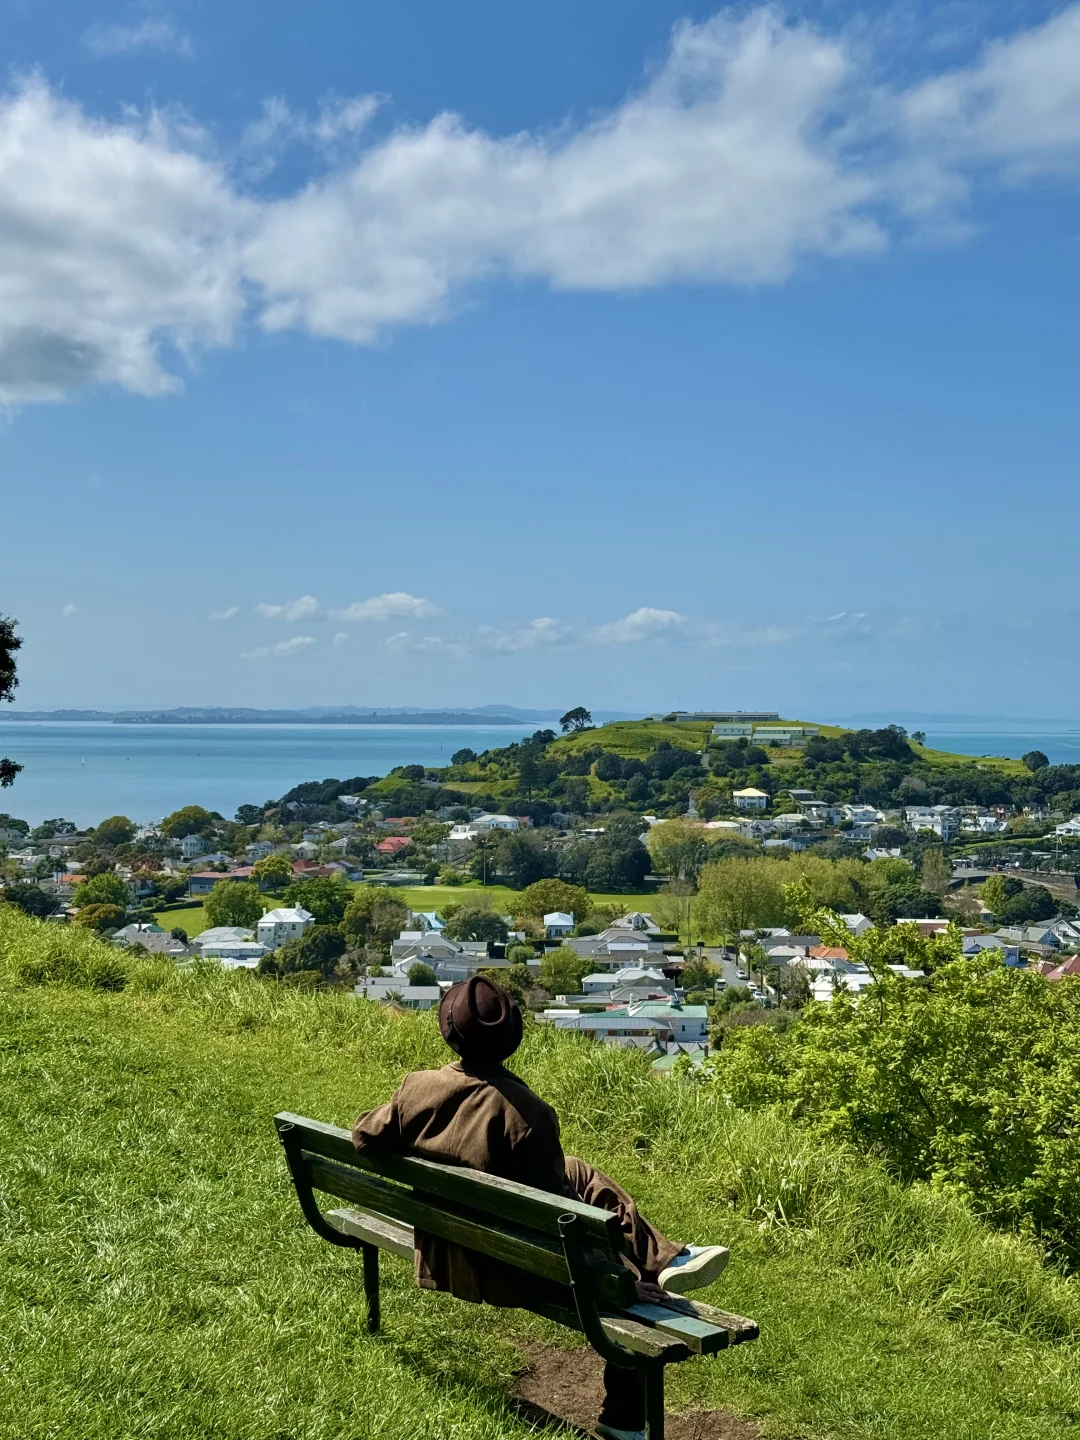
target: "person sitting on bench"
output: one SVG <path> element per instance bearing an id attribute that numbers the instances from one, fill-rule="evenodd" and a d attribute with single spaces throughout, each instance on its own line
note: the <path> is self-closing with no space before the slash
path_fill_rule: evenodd
<path id="1" fill-rule="evenodd" d="M 410 1073 L 388 1102 L 358 1117 L 351 1132 L 357 1150 L 375 1155 L 414 1155 L 444 1164 L 464 1166 L 615 1212 L 625 1239 L 625 1262 L 634 1273 L 640 1300 L 654 1301 L 710 1284 L 725 1267 L 729 1252 L 722 1246 L 692 1247 L 668 1239 L 641 1215 L 631 1195 L 610 1177 L 581 1159 L 563 1154 L 557 1112 L 503 1065 L 522 1041 L 522 1016 L 513 998 L 492 980 L 478 975 L 446 991 L 437 1014 L 442 1036 L 461 1059 L 438 1069 Z M 511 1307 L 519 1303 L 522 1273 L 490 1258 L 416 1230 L 415 1271 L 418 1285 L 471 1301 Z M 644 1433 L 645 1400 L 639 1373 L 608 1364 L 605 1370 L 605 1393 L 598 1432 L 612 1440 L 630 1440 Z M 537 1278 L 537 1289 L 549 1283 Z"/>

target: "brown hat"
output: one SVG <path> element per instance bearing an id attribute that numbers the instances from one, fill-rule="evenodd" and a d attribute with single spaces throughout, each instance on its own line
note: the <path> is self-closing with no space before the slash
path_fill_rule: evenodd
<path id="1" fill-rule="evenodd" d="M 522 1018 L 517 1003 L 501 986 L 484 976 L 475 976 L 450 988 L 443 997 L 439 1009 L 439 1027 L 444 1038 L 452 1049 L 468 1061 L 496 1064 L 506 1059 L 516 1050 L 522 1039 Z"/>

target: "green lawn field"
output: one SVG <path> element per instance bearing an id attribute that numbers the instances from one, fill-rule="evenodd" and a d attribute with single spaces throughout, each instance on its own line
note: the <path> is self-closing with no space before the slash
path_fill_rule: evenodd
<path id="1" fill-rule="evenodd" d="M 463 886 L 395 887 L 394 893 L 413 911 L 439 910 L 447 902 L 461 903 L 464 898 L 485 889 L 477 883 Z M 157 912 L 155 916 L 156 923 L 169 930 L 179 925 L 192 937 L 203 932 L 209 925 L 203 904 L 195 907 Z M 593 893 L 592 898 L 598 904 L 615 906 L 626 912 L 633 910 L 648 910 L 650 901 L 655 898 L 655 891 L 626 894 Z M 502 886 L 486 886 L 486 893 L 500 913 L 512 913 L 521 892 Z M 267 908 L 280 903 L 280 897 L 267 895 Z M 371 883 L 378 883 L 374 876 Z"/>
<path id="2" fill-rule="evenodd" d="M 526 1338 L 568 1347 L 574 1338 L 523 1312 L 491 1310 L 416 1290 L 406 1262 L 384 1260 L 383 1333 L 368 1336 L 357 1257 L 317 1240 L 300 1215 L 270 1118 L 284 1107 L 339 1124 L 387 1097 L 408 1071 L 448 1059 L 431 1015 L 405 1014 L 339 994 L 306 995 L 247 974 L 182 972 L 163 962 L 130 959 L 89 936 L 0 913 L 0 1086 L 5 1102 L 0 1158 L 0 1440 L 527 1440 L 572 1440 L 565 1427 L 536 1428 L 507 1398 Z M 688 1241 L 723 1240 L 733 1249 L 728 1271 L 702 1298 L 759 1320 L 760 1341 L 668 1372 L 671 1412 L 725 1408 L 757 1420 L 770 1440 L 1074 1440 L 1080 1414 L 1080 1294 L 1020 1240 L 986 1231 L 957 1198 L 927 1187 L 902 1188 L 873 1163 L 809 1137 L 778 1114 L 738 1112 L 708 1086 L 650 1077 L 645 1059 L 531 1025 L 514 1067 L 560 1110 L 565 1146 L 619 1177 L 666 1233 Z"/>

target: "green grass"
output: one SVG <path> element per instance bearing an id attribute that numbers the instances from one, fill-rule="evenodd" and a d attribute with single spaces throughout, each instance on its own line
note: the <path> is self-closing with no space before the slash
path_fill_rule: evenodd
<path id="1" fill-rule="evenodd" d="M 448 902 L 460 903 L 467 897 L 482 891 L 490 897 L 494 907 L 502 913 L 513 913 L 522 893 L 505 886 L 493 885 L 484 888 L 477 882 L 461 886 L 395 887 L 394 892 L 409 908 L 418 911 L 438 910 Z M 154 917 L 156 922 L 168 931 L 179 925 L 192 937 L 203 932 L 209 925 L 204 905 L 197 907 L 157 912 Z M 592 893 L 592 899 L 598 904 L 618 906 L 624 913 L 636 910 L 646 910 L 655 899 L 655 890 L 630 893 Z M 281 897 L 268 894 L 266 898 L 267 908 L 281 903 Z M 378 884 L 377 876 L 373 875 L 370 883 Z"/>
<path id="2" fill-rule="evenodd" d="M 94 939 L 0 912 L 0 1086 L 6 1100 L 0 1163 L 0 1440 L 234 1440 L 513 1440 L 534 1433 L 506 1404 L 517 1335 L 573 1344 L 569 1335 L 522 1313 L 487 1310 L 414 1290 L 408 1265 L 385 1260 L 384 1333 L 368 1337 L 356 1257 L 319 1242 L 301 1219 L 269 1120 L 282 1107 L 341 1123 L 387 1096 L 407 1071 L 446 1059 L 432 1016 L 402 1015 L 342 995 L 305 995 L 240 974 L 129 959 Z M 736 1112 L 711 1088 L 651 1078 L 641 1058 L 531 1026 L 517 1068 L 560 1109 L 565 1146 L 616 1174 L 671 1236 L 727 1241 L 733 1263 L 705 1298 L 760 1320 L 761 1341 L 669 1372 L 669 1409 L 724 1407 L 761 1418 L 768 1436 L 811 1440 L 1039 1440 L 1076 1435 L 1080 1417 L 1080 1294 L 1019 1240 L 986 1231 L 955 1198 L 927 1187 L 901 1188 L 872 1163 L 810 1139 L 776 1114 Z"/>

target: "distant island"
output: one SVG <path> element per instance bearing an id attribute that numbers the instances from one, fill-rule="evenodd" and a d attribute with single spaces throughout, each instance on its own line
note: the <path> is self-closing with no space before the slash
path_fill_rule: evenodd
<path id="1" fill-rule="evenodd" d="M 448 726 L 537 723 L 558 721 L 562 710 L 523 709 L 511 706 L 492 705 L 458 710 L 409 707 L 368 708 L 348 705 L 285 710 L 238 707 L 177 707 L 172 709 L 107 711 L 91 709 L 64 709 L 49 711 L 11 711 L 4 718 L 10 721 L 135 724 L 374 724 L 387 723 Z M 639 717 L 625 712 L 597 712 L 597 718 L 603 720 L 628 720 Z"/>

